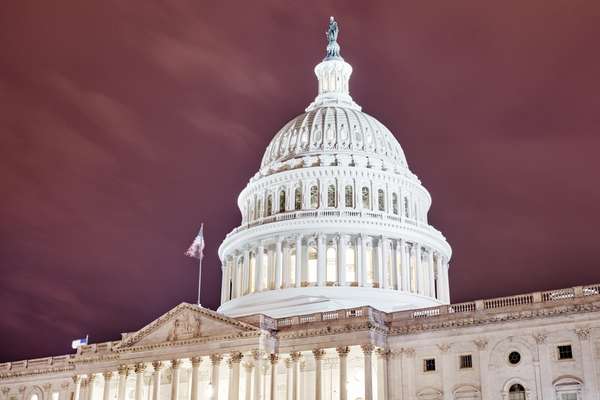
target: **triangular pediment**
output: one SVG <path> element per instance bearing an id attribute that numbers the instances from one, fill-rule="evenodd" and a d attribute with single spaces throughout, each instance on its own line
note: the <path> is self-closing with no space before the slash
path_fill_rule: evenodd
<path id="1" fill-rule="evenodd" d="M 160 344 L 193 342 L 212 337 L 233 337 L 256 333 L 260 334 L 260 329 L 254 326 L 197 305 L 182 303 L 136 332 L 125 335 L 120 344 L 119 348 L 127 348 Z"/>

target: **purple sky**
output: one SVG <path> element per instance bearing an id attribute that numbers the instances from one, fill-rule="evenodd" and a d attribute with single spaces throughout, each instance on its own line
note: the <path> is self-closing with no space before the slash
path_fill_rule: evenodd
<path id="1" fill-rule="evenodd" d="M 71 340 L 89 334 L 92 342 L 119 338 L 119 332 L 136 330 L 182 301 L 194 302 L 196 291 L 196 264 L 182 255 L 204 220 L 207 240 L 202 304 L 214 308 L 218 303 L 220 275 L 216 249 L 225 234 L 239 223 L 236 196 L 258 168 L 264 149 L 277 130 L 306 107 L 317 92 L 312 68 L 324 55 L 324 33 L 329 15 L 338 18 L 343 57 L 355 67 L 350 89 L 357 103 L 388 126 L 402 144 L 410 166 L 434 197 L 429 220 L 444 233 L 454 250 L 450 279 L 453 302 L 599 282 L 600 151 L 600 1 L 528 1 L 388 2 L 307 2 L 289 1 L 224 3 L 212 1 L 17 1 L 0 5 L 0 277 L 0 301 L 2 305 L 0 361 L 68 353 Z"/>

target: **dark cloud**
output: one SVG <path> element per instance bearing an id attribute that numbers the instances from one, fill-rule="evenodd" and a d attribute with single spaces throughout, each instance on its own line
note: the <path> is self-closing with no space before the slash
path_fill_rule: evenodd
<path id="1" fill-rule="evenodd" d="M 386 124 L 402 144 L 412 170 L 417 173 L 434 198 L 429 220 L 446 235 L 454 250 L 451 272 L 452 298 L 458 301 L 600 281 L 596 227 L 600 225 L 600 188 L 596 184 L 599 167 L 600 52 L 595 51 L 600 34 L 600 2 L 425 2 L 208 2 L 183 0 L 166 2 L 44 2 L 22 1 L 4 5 L 0 14 L 0 185 L 0 300 L 3 305 L 1 361 L 68 353 L 70 340 L 88 333 L 93 341 L 119 338 L 119 332 L 135 330 L 178 303 L 195 299 L 195 263 L 182 255 L 202 220 L 206 223 L 207 242 L 203 304 L 217 307 L 220 275 L 216 251 L 221 240 L 239 221 L 237 195 L 258 167 L 269 140 L 284 123 L 302 111 L 315 95 L 314 65 L 323 57 L 326 20 L 332 13 L 340 20 L 342 53 L 353 66 L 352 96 L 369 112 Z"/>

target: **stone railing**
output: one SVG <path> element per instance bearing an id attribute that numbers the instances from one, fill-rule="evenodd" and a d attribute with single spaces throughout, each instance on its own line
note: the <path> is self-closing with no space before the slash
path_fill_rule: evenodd
<path id="1" fill-rule="evenodd" d="M 11 371 L 34 370 L 51 367 L 59 368 L 61 367 L 65 368 L 70 366 L 70 360 L 75 356 L 71 355 L 63 355 L 63 356 L 39 358 L 12 362 L 0 363 L 0 373 Z"/>
<path id="2" fill-rule="evenodd" d="M 227 236 L 228 237 L 242 231 L 258 226 L 275 222 L 287 221 L 291 220 L 307 218 L 323 218 L 332 217 L 339 218 L 341 217 L 362 219 L 366 218 L 371 219 L 386 220 L 401 224 L 406 224 L 429 229 L 441 235 L 441 232 L 432 227 L 425 222 L 412 219 L 389 213 L 369 210 L 355 210 L 351 209 L 345 210 L 321 209 L 313 210 L 292 211 L 276 214 L 258 219 L 242 225 L 232 230 Z"/>
<path id="3" fill-rule="evenodd" d="M 591 285 L 511 296 L 460 303 L 413 310 L 384 313 L 367 306 L 350 309 L 333 311 L 276 319 L 277 328 L 287 327 L 317 322 L 356 318 L 367 318 L 375 322 L 383 324 L 387 322 L 402 320 L 421 319 L 436 317 L 447 314 L 469 313 L 540 303 L 548 303 L 565 300 L 571 300 L 583 297 L 600 295 L 600 284 Z"/>

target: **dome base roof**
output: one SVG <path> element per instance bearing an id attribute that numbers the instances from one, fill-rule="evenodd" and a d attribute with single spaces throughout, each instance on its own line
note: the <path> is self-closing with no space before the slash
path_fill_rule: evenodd
<path id="1" fill-rule="evenodd" d="M 395 290 L 361 287 L 313 287 L 291 288 L 276 290 L 272 290 L 256 293 L 231 300 L 219 306 L 218 312 L 232 317 L 236 317 L 257 314 L 263 314 L 273 318 L 278 318 L 366 306 L 370 306 L 381 311 L 390 312 L 421 308 L 434 307 L 444 303 L 432 298 Z"/>

